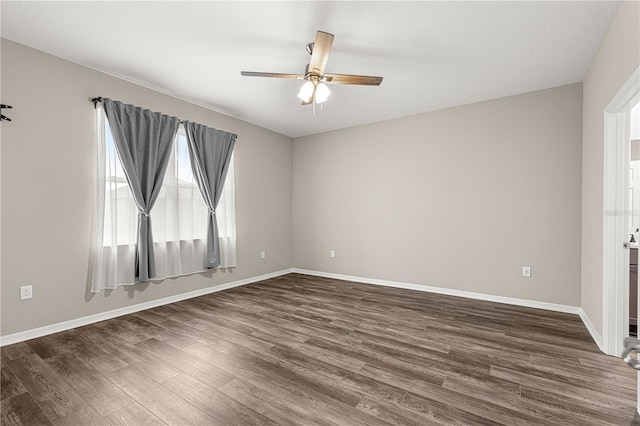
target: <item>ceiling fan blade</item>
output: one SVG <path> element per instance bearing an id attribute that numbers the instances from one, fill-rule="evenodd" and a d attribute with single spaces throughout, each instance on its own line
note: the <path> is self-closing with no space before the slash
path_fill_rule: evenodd
<path id="1" fill-rule="evenodd" d="M 323 75 L 331 49 L 334 35 L 318 30 L 314 43 L 308 72 Z"/>
<path id="2" fill-rule="evenodd" d="M 383 79 L 383 77 L 369 76 L 356 75 L 340 74 L 325 74 L 324 78 L 327 83 L 342 84 L 364 85 L 379 86 Z"/>
<path id="3" fill-rule="evenodd" d="M 257 72 L 245 71 L 241 71 L 241 75 L 244 76 L 265 77 L 282 78 L 300 79 L 304 79 L 305 77 L 304 75 L 294 74 L 279 73 Z"/>
<path id="4" fill-rule="evenodd" d="M 303 100 L 301 103 L 301 105 L 308 105 L 313 103 L 314 102 L 317 88 L 317 85 L 314 85 L 313 91 L 312 94 L 308 100 Z"/>

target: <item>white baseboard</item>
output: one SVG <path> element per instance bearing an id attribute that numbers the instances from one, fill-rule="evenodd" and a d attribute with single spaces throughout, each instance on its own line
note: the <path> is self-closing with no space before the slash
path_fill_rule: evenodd
<path id="1" fill-rule="evenodd" d="M 579 314 L 582 310 L 580 307 L 544 302 L 492 295 L 445 288 L 392 281 L 361 277 L 338 274 L 294 268 L 291 272 L 309 275 L 370 284 L 414 290 L 473 299 L 541 309 L 566 313 Z"/>
<path id="2" fill-rule="evenodd" d="M 0 336 L 0 347 L 79 327 L 140 311 L 208 294 L 273 278 L 291 273 L 293 269 L 287 269 L 232 282 L 171 296 L 113 310 L 45 326 L 11 334 L 4 336 Z"/>
<path id="3" fill-rule="evenodd" d="M 604 342 L 602 336 L 600 335 L 588 316 L 581 307 L 580 309 L 579 316 L 587 329 L 591 335 L 591 336 L 598 347 L 603 353 L 607 353 L 604 349 Z"/>
<path id="4" fill-rule="evenodd" d="M 579 315 L 582 321 L 600 350 L 605 353 L 602 338 L 595 327 L 581 307 L 507 297 L 437 287 L 400 282 L 337 274 L 296 268 L 292 268 L 292 272 L 297 273 L 328 278 L 372 284 L 441 294 L 507 304 L 573 314 Z"/>

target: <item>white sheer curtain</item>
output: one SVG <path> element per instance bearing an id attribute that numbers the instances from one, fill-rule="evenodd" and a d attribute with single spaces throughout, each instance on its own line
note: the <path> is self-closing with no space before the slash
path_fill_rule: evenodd
<path id="1" fill-rule="evenodd" d="M 92 282 L 91 291 L 96 292 L 124 285 L 135 284 L 135 264 L 137 229 L 137 211 L 110 132 L 109 125 L 99 102 L 96 108 L 96 126 L 97 146 L 95 172 L 94 229 L 92 248 L 93 254 Z M 161 191 L 151 213 L 156 261 L 156 279 L 160 279 L 205 271 L 203 263 L 207 222 L 207 210 L 193 177 L 184 130 L 180 127 Z M 220 268 L 236 267 L 235 180 L 232 159 L 222 196 L 216 211 L 218 223 L 221 257 Z"/>
<path id="2" fill-rule="evenodd" d="M 234 154 L 232 154 L 228 172 L 222 194 L 216 209 L 217 222 L 219 235 L 220 261 L 220 268 L 234 267 L 237 263 L 236 256 L 236 226 L 235 203 L 235 179 Z"/>

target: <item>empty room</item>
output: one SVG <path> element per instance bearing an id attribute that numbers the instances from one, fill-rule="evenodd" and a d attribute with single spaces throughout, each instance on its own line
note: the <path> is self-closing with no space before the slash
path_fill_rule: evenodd
<path id="1" fill-rule="evenodd" d="M 0 1 L 0 319 L 1 425 L 626 425 L 639 423 L 638 258 L 640 230 L 640 1 L 457 2 L 404 1 Z"/>

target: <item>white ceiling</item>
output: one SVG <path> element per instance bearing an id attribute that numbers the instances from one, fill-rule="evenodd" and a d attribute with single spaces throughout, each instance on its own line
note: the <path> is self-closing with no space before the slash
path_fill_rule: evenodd
<path id="1" fill-rule="evenodd" d="M 284 2 L 141 1 L 106 2 L 2 1 L 0 5 L 2 37 L 172 95 L 292 137 L 297 137 L 582 81 L 610 25 L 620 2 L 363 2 L 306 1 Z M 309 58 L 304 45 L 313 40 L 318 29 L 336 35 L 326 72 L 385 76 L 380 87 L 331 85 L 332 95 L 314 117 L 311 105 L 302 107 L 296 96 L 302 81 L 239 76 L 241 70 L 294 73 L 302 73 Z"/>

